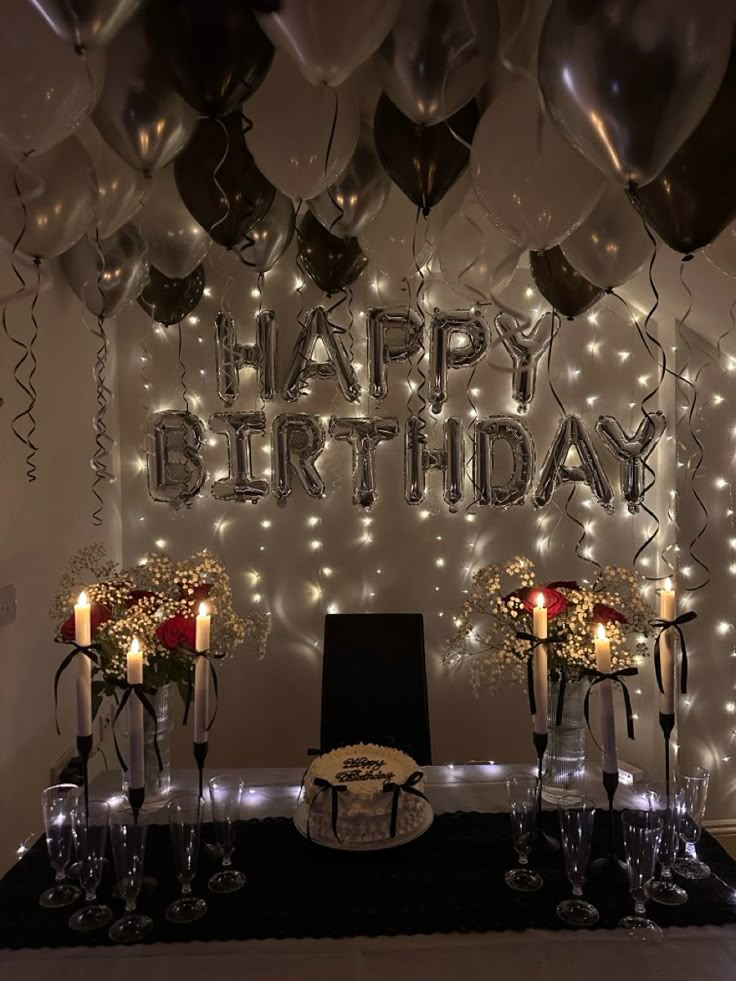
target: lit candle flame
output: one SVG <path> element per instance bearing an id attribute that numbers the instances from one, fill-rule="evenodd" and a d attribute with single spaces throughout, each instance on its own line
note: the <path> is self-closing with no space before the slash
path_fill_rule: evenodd
<path id="1" fill-rule="evenodd" d="M 603 641 L 607 640 L 607 636 L 605 627 L 603 623 L 599 623 L 597 627 L 597 639 Z"/>
<path id="2" fill-rule="evenodd" d="M 137 637 L 134 637 L 131 644 L 130 653 L 133 654 L 140 654 L 140 649 L 139 642 Z"/>
<path id="3" fill-rule="evenodd" d="M 83 590 L 80 594 L 78 598 L 78 605 L 83 606 L 87 606 L 89 602 L 86 592 Z"/>
<path id="4" fill-rule="evenodd" d="M 665 590 L 669 592 L 673 591 L 673 586 L 672 581 L 670 577 L 667 577 L 665 583 Z"/>
<path id="5" fill-rule="evenodd" d="M 209 613 L 208 607 L 205 602 L 201 602 L 199 606 L 199 616 L 207 616 Z"/>
<path id="6" fill-rule="evenodd" d="M 545 607 L 545 598 L 543 593 L 539 592 L 537 596 L 536 603 L 537 608 L 541 609 Z"/>

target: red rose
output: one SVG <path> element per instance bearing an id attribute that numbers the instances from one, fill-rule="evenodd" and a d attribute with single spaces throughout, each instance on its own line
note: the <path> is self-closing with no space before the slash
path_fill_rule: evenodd
<path id="1" fill-rule="evenodd" d="M 184 648 L 193 651 L 195 647 L 196 635 L 196 618 L 177 615 L 162 622 L 156 629 L 157 638 L 166 649 L 173 651 Z"/>
<path id="2" fill-rule="evenodd" d="M 541 592 L 544 597 L 544 604 L 547 609 L 548 620 L 554 619 L 566 610 L 568 606 L 568 602 L 565 596 L 557 590 L 548 586 L 542 587 L 523 587 L 509 595 L 515 596 L 522 601 L 524 608 L 532 614 L 537 605 L 537 598 Z"/>
<path id="3" fill-rule="evenodd" d="M 149 590 L 137 589 L 130 592 L 127 604 L 128 610 L 134 607 L 144 600 L 150 598 L 158 598 L 156 593 Z"/>
<path id="4" fill-rule="evenodd" d="M 613 623 L 628 623 L 627 618 L 619 611 L 614 608 L 604 604 L 595 604 L 593 608 L 593 617 L 596 622 L 604 624 Z"/>
<path id="5" fill-rule="evenodd" d="M 98 628 L 105 622 L 111 619 L 112 614 L 110 610 L 107 606 L 100 604 L 92 604 L 90 613 L 91 637 L 93 641 Z M 61 640 L 68 643 L 74 643 L 76 639 L 75 616 L 73 612 L 64 623 L 61 629 Z"/>

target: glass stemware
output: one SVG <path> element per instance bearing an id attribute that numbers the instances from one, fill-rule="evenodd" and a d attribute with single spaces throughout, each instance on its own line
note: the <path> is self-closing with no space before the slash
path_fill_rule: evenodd
<path id="1" fill-rule="evenodd" d="M 505 882 L 512 889 L 522 892 L 530 892 L 539 890 L 543 884 L 542 876 L 529 868 L 528 861 L 537 828 L 538 785 L 535 777 L 518 775 L 510 777 L 507 781 L 507 788 L 513 843 L 519 862 L 519 867 L 505 872 Z"/>
<path id="2" fill-rule="evenodd" d="M 679 875 L 688 879 L 704 879 L 711 875 L 711 867 L 697 858 L 696 845 L 700 838 L 708 793 L 709 771 L 702 767 L 698 766 L 686 772 L 681 771 L 676 774 L 675 786 L 682 793 L 684 801 L 679 833 L 686 849 L 686 855 L 675 862 L 674 871 Z"/>
<path id="3" fill-rule="evenodd" d="M 622 815 L 622 824 L 625 854 L 631 895 L 634 901 L 634 914 L 623 918 L 618 925 L 627 931 L 632 938 L 644 941 L 660 941 L 664 938 L 661 928 L 646 917 L 646 901 L 649 897 L 650 884 L 654 876 L 663 829 L 663 818 L 661 813 L 654 809 L 644 810 L 623 810 Z"/>
<path id="4" fill-rule="evenodd" d="M 45 789 L 42 794 L 42 805 L 46 843 L 50 862 L 55 873 L 55 885 L 44 892 L 39 899 L 40 906 L 47 908 L 60 908 L 73 904 L 81 895 L 81 891 L 66 881 L 66 873 L 70 861 L 72 848 L 75 798 L 78 788 L 73 784 L 58 784 Z"/>
<path id="5" fill-rule="evenodd" d="M 200 843 L 202 803 L 198 795 L 180 795 L 169 802 L 167 809 L 175 868 L 181 889 L 181 896 L 167 907 L 165 916 L 172 923 L 191 923 L 201 918 L 207 913 L 207 904 L 204 899 L 196 897 L 192 894 L 192 882 L 196 874 Z"/>
<path id="6" fill-rule="evenodd" d="M 147 831 L 144 814 L 140 812 L 136 822 L 132 809 L 126 804 L 122 804 L 110 811 L 110 832 L 118 895 L 125 901 L 125 914 L 110 927 L 109 936 L 111 940 L 121 943 L 135 943 L 144 938 L 153 927 L 153 919 L 136 911 L 136 904 L 143 880 Z"/>
<path id="7" fill-rule="evenodd" d="M 69 926 L 76 931 L 83 932 L 98 929 L 108 924 L 112 918 L 112 912 L 109 907 L 96 901 L 96 893 L 102 878 L 107 840 L 109 816 L 109 806 L 103 802 L 90 802 L 86 808 L 84 799 L 78 799 L 74 815 L 74 822 L 79 871 L 79 880 L 84 892 L 85 906 L 73 914 L 69 920 Z"/>
<path id="8" fill-rule="evenodd" d="M 566 874 L 572 886 L 572 897 L 559 903 L 556 909 L 557 915 L 563 922 L 576 927 L 586 927 L 594 925 L 599 920 L 599 914 L 595 906 L 583 899 L 583 886 L 586 880 L 590 859 L 595 813 L 595 806 L 591 799 L 570 795 L 560 799 L 558 806 L 562 845 Z"/>
<path id="9" fill-rule="evenodd" d="M 650 899 L 663 905 L 682 905 L 688 901 L 688 893 L 673 880 L 672 870 L 677 857 L 680 841 L 679 833 L 684 809 L 684 797 L 681 791 L 671 788 L 668 796 L 666 783 L 652 785 L 645 795 L 650 808 L 661 814 L 663 826 L 659 852 L 660 878 L 653 881 L 650 887 Z"/>
<path id="10" fill-rule="evenodd" d="M 217 776 L 209 780 L 209 788 L 216 839 L 222 855 L 222 869 L 211 877 L 208 884 L 210 890 L 216 893 L 227 893 L 237 891 L 246 884 L 246 876 L 240 871 L 232 868 L 232 857 L 235 847 L 236 829 L 240 814 L 241 799 L 244 789 L 244 781 L 236 776 Z"/>

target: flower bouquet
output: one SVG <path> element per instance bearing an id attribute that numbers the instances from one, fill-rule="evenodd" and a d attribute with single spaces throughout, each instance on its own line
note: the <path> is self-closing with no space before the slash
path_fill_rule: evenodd
<path id="1" fill-rule="evenodd" d="M 543 593 L 551 632 L 566 635 L 565 643 L 550 645 L 548 665 L 551 680 L 559 680 L 563 667 L 568 681 L 580 680 L 588 669 L 595 668 L 594 636 L 598 624 L 604 624 L 611 647 L 612 670 L 635 665 L 649 653 L 647 639 L 652 635 L 651 608 L 644 595 L 644 581 L 634 570 L 617 567 L 605 567 L 591 584 L 563 580 L 540 584 L 536 578 L 534 562 L 526 557 L 517 557 L 503 564 L 482 567 L 473 576 L 473 587 L 455 623 L 456 630 L 443 655 L 444 664 L 452 666 L 469 662 L 471 684 L 476 694 L 484 688 L 496 691 L 510 682 L 526 686 L 529 642 L 516 636 L 518 631 L 532 633 L 534 607 L 539 593 Z"/>

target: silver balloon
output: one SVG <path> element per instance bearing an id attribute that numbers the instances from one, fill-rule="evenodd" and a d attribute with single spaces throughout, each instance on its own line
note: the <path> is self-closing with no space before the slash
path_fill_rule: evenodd
<path id="1" fill-rule="evenodd" d="M 474 428 L 473 481 L 477 504 L 501 509 L 524 504 L 533 480 L 535 463 L 535 446 L 531 435 L 523 423 L 513 417 L 493 416 L 475 421 Z M 504 484 L 494 484 L 493 477 L 496 444 L 499 440 L 507 444 L 512 454 L 512 473 Z"/>
<path id="2" fill-rule="evenodd" d="M 372 129 L 364 124 L 361 129 L 361 135 L 355 151 L 346 169 L 335 184 L 308 202 L 309 208 L 325 228 L 334 235 L 342 238 L 359 235 L 368 224 L 374 220 L 385 204 L 391 184 L 390 177 L 381 164 L 376 152 Z"/>
<path id="3" fill-rule="evenodd" d="M 312 498 L 319 499 L 325 495 L 325 486 L 315 464 L 324 449 L 325 433 L 315 417 L 304 413 L 284 413 L 276 416 L 273 421 L 272 432 L 272 491 L 280 506 L 285 506 L 292 491 L 293 474 L 296 473 L 307 495 Z"/>
<path id="4" fill-rule="evenodd" d="M 666 419 L 662 411 L 646 414 L 635 433 L 630 435 L 624 431 L 619 422 L 612 416 L 601 416 L 596 425 L 596 431 L 603 442 L 620 464 L 621 489 L 630 513 L 638 513 L 646 492 L 646 460 L 655 448 L 666 428 Z"/>
<path id="5" fill-rule="evenodd" d="M 246 243 L 241 252 L 246 261 L 251 263 L 257 272 L 264 273 L 270 270 L 286 251 L 293 237 L 295 226 L 295 212 L 290 198 L 276 190 L 272 204 L 262 219 L 251 228 L 246 237 Z"/>
<path id="6" fill-rule="evenodd" d="M 460 419 L 452 417 L 445 421 L 443 427 L 443 448 L 428 448 L 424 420 L 412 415 L 407 421 L 405 431 L 405 452 L 404 456 L 405 500 L 413 506 L 422 503 L 426 496 L 426 476 L 431 470 L 443 473 L 443 497 L 452 513 L 456 513 L 464 495 L 465 467 L 465 449 L 462 423 Z"/>
<path id="7" fill-rule="evenodd" d="M 226 501 L 247 502 L 256 504 L 269 493 L 269 480 L 255 478 L 253 474 L 252 449 L 251 439 L 253 435 L 265 436 L 266 426 L 265 414 L 261 412 L 222 412 L 213 414 L 209 420 L 210 430 L 223 435 L 227 438 L 228 466 L 228 476 L 214 481 L 211 487 L 212 496 L 217 500 Z"/>
<path id="8" fill-rule="evenodd" d="M 695 4 L 664 0 L 608 0 L 604 3 L 581 3 L 577 0 L 555 0 L 544 23 L 539 50 L 539 81 L 548 110 L 569 142 L 619 185 L 645 184 L 654 179 L 698 124 L 720 88 L 732 45 L 733 5 L 723 0 L 699 0 Z"/>
<path id="9" fill-rule="evenodd" d="M 240 370 L 246 367 L 255 369 L 258 374 L 258 389 L 260 397 L 265 400 L 272 400 L 276 392 L 277 354 L 277 323 L 274 311 L 266 310 L 256 315 L 256 339 L 254 344 L 243 344 L 238 341 L 235 320 L 232 315 L 218 312 L 215 321 L 215 349 L 218 395 L 226 405 L 232 405 L 240 396 Z"/>
<path id="10" fill-rule="evenodd" d="M 335 439 L 349 442 L 352 448 L 353 504 L 370 511 L 378 496 L 376 485 L 376 466 L 375 459 L 377 446 L 380 442 L 393 439 L 398 435 L 400 428 L 398 419 L 394 417 L 359 418 L 351 417 L 343 418 L 331 417 L 329 427 L 330 435 Z"/>
<path id="11" fill-rule="evenodd" d="M 542 315 L 532 327 L 522 331 L 516 318 L 508 312 L 502 312 L 495 317 L 494 324 L 505 349 L 512 359 L 512 392 L 519 413 L 523 414 L 527 412 L 534 398 L 536 387 L 536 379 L 539 362 L 548 349 L 554 334 L 559 328 L 559 318 L 556 313 L 548 312 Z"/>
<path id="12" fill-rule="evenodd" d="M 358 3 L 346 3 L 342 0 L 280 0 L 270 13 L 257 13 L 260 25 L 273 44 L 290 56 L 306 79 L 314 85 L 339 86 L 361 64 L 371 56 L 385 38 L 395 20 L 399 7 L 399 0 L 362 0 Z"/>
<path id="13" fill-rule="evenodd" d="M 167 167 L 157 172 L 148 182 L 146 201 L 137 219 L 138 226 L 149 244 L 151 263 L 167 277 L 173 279 L 184 279 L 193 273 L 205 258 L 211 244 L 211 239 L 207 232 L 192 215 L 183 202 L 175 180 L 173 167 Z"/>
<path id="14" fill-rule="evenodd" d="M 361 388 L 351 361 L 342 339 L 340 331 L 329 319 L 326 311 L 321 305 L 309 311 L 304 326 L 298 335 L 282 393 L 285 400 L 294 401 L 299 398 L 312 378 L 328 379 L 335 378 L 345 399 L 350 402 L 356 401 L 360 398 Z M 313 361 L 312 354 L 318 340 L 322 342 L 328 358 L 326 362 Z"/>
<path id="15" fill-rule="evenodd" d="M 130 166 L 147 174 L 163 167 L 181 152 L 193 134 L 197 121 L 197 113 L 169 84 L 162 59 L 149 48 L 140 19 L 125 27 L 107 50 L 107 71 L 103 90 L 92 117 L 94 123 L 105 140 Z"/>
<path id="16" fill-rule="evenodd" d="M 17 164 L 0 151 L 0 236 L 20 251 L 32 257 L 49 258 L 58 256 L 70 249 L 85 233 L 93 217 L 97 196 L 91 159 L 79 141 L 73 136 L 44 154 L 31 156 Z"/>
<path id="17" fill-rule="evenodd" d="M 132 168 L 119 157 L 102 138 L 88 119 L 85 124 L 79 129 L 78 138 L 90 155 L 95 173 L 98 195 L 93 223 L 100 238 L 107 238 L 133 218 L 143 205 L 145 198 L 145 180 L 142 174 Z"/>
<path id="18" fill-rule="evenodd" d="M 534 506 L 538 508 L 546 505 L 560 485 L 567 482 L 587 484 L 596 499 L 608 511 L 612 511 L 613 491 L 609 480 L 583 420 L 572 414 L 563 418 L 543 464 L 536 487 L 533 500 Z M 569 465 L 565 462 L 571 450 L 575 451 L 579 462 Z"/>
<path id="19" fill-rule="evenodd" d="M 74 46 L 79 52 L 89 47 L 105 47 L 141 6 L 143 0 L 29 0 L 61 39 Z"/>
<path id="20" fill-rule="evenodd" d="M 609 185 L 605 189 L 597 205 L 576 231 L 563 241 L 560 246 L 563 253 L 575 270 L 596 286 L 607 289 L 624 284 L 640 269 L 652 251 L 652 246 L 641 218 L 632 205 L 626 192 L 620 188 Z"/>
<path id="21" fill-rule="evenodd" d="M 2 0 L 2 28 L 0 32 L 0 141 L 21 154 L 44 153 L 71 135 L 91 112 L 101 93 L 105 71 L 105 53 L 100 51 L 91 52 L 84 60 L 57 37 L 27 0 Z"/>
<path id="22" fill-rule="evenodd" d="M 190 506 L 193 500 L 199 493 L 205 481 L 207 473 L 202 457 L 201 450 L 205 435 L 202 420 L 189 412 L 177 410 L 166 410 L 156 413 L 149 419 L 147 458 L 148 482 L 149 494 L 153 500 L 167 503 L 177 510 L 181 505 Z"/>
<path id="23" fill-rule="evenodd" d="M 369 390 L 371 397 L 380 401 L 388 395 L 388 363 L 407 360 L 415 356 L 420 350 L 424 327 L 423 322 L 416 310 L 408 307 L 382 308 L 375 307 L 368 310 L 367 325 L 367 347 Z"/>
<path id="24" fill-rule="evenodd" d="M 114 317 L 139 297 L 149 279 L 149 263 L 146 243 L 134 225 L 128 223 L 106 239 L 94 240 L 85 236 L 61 257 L 61 267 L 71 288 L 93 314 L 107 318 Z"/>
<path id="25" fill-rule="evenodd" d="M 430 335 L 429 376 L 428 394 L 432 412 L 438 414 L 447 400 L 448 370 L 476 365 L 486 354 L 490 341 L 490 333 L 487 323 L 478 310 L 471 309 L 466 311 L 445 311 L 435 310 L 431 320 Z M 455 337 L 462 338 L 462 344 L 452 344 Z"/>
<path id="26" fill-rule="evenodd" d="M 402 4 L 398 19 L 378 54 L 385 90 L 391 100 L 402 112 L 416 123 L 432 125 L 443 121 L 471 100 L 488 78 L 499 37 L 499 16 L 495 0 L 409 0 Z"/>

